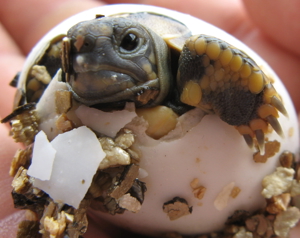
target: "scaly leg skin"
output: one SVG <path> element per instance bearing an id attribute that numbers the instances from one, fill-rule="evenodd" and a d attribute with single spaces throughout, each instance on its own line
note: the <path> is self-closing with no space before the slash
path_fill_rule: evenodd
<path id="1" fill-rule="evenodd" d="M 252 148 L 256 137 L 258 148 L 261 154 L 264 154 L 265 140 L 265 135 L 268 130 L 268 125 L 271 125 L 276 132 L 283 137 L 281 126 L 277 119 L 280 111 L 283 115 L 287 116 L 286 110 L 282 102 L 280 97 L 274 88 L 271 82 L 263 72 L 249 56 L 240 50 L 219 39 L 210 36 L 202 35 L 193 36 L 187 40 L 183 48 L 179 61 L 179 66 L 177 78 L 177 84 L 181 96 L 180 99 L 183 103 L 200 108 L 208 112 L 216 114 L 225 122 L 236 127 L 240 134 L 244 137 L 247 144 Z"/>

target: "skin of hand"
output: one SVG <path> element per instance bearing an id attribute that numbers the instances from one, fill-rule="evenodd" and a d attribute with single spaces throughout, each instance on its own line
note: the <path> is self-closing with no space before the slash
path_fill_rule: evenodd
<path id="1" fill-rule="evenodd" d="M 78 12 L 106 4 L 119 3 L 139 3 L 160 6 L 190 14 L 213 24 L 238 38 L 259 54 L 267 61 L 283 81 L 289 91 L 298 113 L 300 108 L 300 94 L 298 94 L 300 69 L 300 47 L 297 47 L 300 41 L 300 16 L 298 12 L 300 5 L 299 0 L 263 0 L 226 0 L 222 1 L 216 0 L 207 1 L 203 0 L 175 0 L 171 1 L 151 0 L 120 1 L 112 0 L 106 2 L 87 0 L 29 0 L 25 1 L 11 0 L 0 0 L 0 78 L 1 82 L 0 95 L 0 119 L 11 112 L 13 99 L 15 90 L 7 85 L 17 72 L 21 70 L 26 56 L 30 50 L 41 37 L 59 22 Z M 0 237 L 10 238 L 15 237 L 18 222 L 24 218 L 24 212 L 14 209 L 10 195 L 12 178 L 8 174 L 11 159 L 17 149 L 21 147 L 8 136 L 8 125 L 0 124 L 0 131 L 0 210 Z M 116 229 L 104 221 L 95 221 L 90 214 L 89 227 L 85 237 L 92 238 L 124 237 L 124 231 Z M 296 226 L 291 233 L 291 238 L 300 237 L 300 228 Z"/>

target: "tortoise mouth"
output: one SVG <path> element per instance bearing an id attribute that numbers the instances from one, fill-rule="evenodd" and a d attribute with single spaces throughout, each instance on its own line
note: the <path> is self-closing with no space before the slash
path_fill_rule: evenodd
<path id="1" fill-rule="evenodd" d="M 105 103 L 109 103 L 121 101 L 137 101 L 137 97 L 150 90 L 159 90 L 159 80 L 155 79 L 142 83 L 140 82 L 137 84 L 135 79 L 128 75 L 123 73 L 119 73 L 114 71 L 102 70 L 96 71 L 83 72 L 79 74 L 71 75 L 68 83 L 67 83 L 70 90 L 73 94 L 74 98 L 80 102 L 87 105 L 91 105 Z"/>
<path id="2" fill-rule="evenodd" d="M 84 72 L 70 76 L 69 84 L 74 92 L 80 97 L 90 100 L 95 100 L 111 96 L 121 91 L 125 90 L 134 86 L 134 79 L 126 74 L 112 71 L 104 70 L 100 70 L 98 71 L 92 71 Z"/>

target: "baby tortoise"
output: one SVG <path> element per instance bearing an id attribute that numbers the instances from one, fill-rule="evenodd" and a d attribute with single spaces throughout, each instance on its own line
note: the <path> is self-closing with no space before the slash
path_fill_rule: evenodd
<path id="1" fill-rule="evenodd" d="M 64 72 L 64 80 L 67 84 L 75 99 L 84 104 L 102 109 L 120 108 L 128 101 L 135 102 L 136 107 L 154 107 L 158 105 L 165 105 L 171 107 L 176 113 L 181 114 L 194 107 L 198 107 L 209 113 L 215 113 L 225 122 L 236 127 L 239 133 L 243 135 L 247 143 L 251 148 L 256 140 L 260 152 L 264 154 L 265 135 L 268 131 L 269 124 L 282 137 L 282 129 L 277 119 L 280 112 L 287 117 L 287 113 L 279 95 L 274 88 L 271 81 L 262 70 L 247 54 L 222 40 L 212 36 L 202 35 L 192 35 L 189 29 L 181 23 L 164 16 L 147 13 L 134 13 L 132 14 L 120 14 L 109 17 L 98 16 L 93 20 L 81 22 L 72 27 L 65 37 L 59 37 L 51 43 L 51 47 L 45 51 L 36 64 L 45 66 L 51 78 L 60 67 Z M 29 77 L 21 92 L 22 100 L 19 104 L 36 102 L 47 85 L 35 75 Z M 60 58 L 55 50 L 52 50 L 53 46 L 61 48 L 62 53 Z M 50 78 L 42 67 L 43 78 Z"/>

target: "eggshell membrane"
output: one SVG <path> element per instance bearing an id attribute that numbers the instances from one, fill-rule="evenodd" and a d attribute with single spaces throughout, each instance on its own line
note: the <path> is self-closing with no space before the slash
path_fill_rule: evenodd
<path id="1" fill-rule="evenodd" d="M 270 141 L 276 140 L 280 142 L 280 151 L 272 157 L 265 163 L 254 163 L 253 156 L 255 150 L 248 147 L 243 138 L 235 129 L 219 119 L 216 115 L 207 115 L 181 138 L 167 141 L 156 141 L 150 138 L 140 139 L 147 137 L 141 129 L 132 123 L 128 126 L 137 134 L 137 147 L 142 154 L 140 165 L 144 175 L 141 181 L 146 182 L 147 190 L 145 194 L 145 200 L 140 211 L 136 213 L 125 212 L 124 214 L 115 216 L 93 211 L 96 215 L 135 232 L 153 235 L 157 235 L 165 232 L 176 231 L 182 234 L 195 234 L 216 231 L 222 229 L 227 218 L 236 210 L 254 211 L 265 206 L 265 200 L 261 195 L 261 180 L 267 175 L 273 172 L 278 165 L 278 157 L 284 150 L 288 150 L 298 155 L 298 130 L 297 117 L 291 100 L 282 83 L 266 63 L 254 52 L 241 42 L 225 32 L 207 23 L 188 15 L 165 9 L 151 6 L 127 4 L 129 5 L 109 5 L 88 10 L 72 17 L 60 24 L 52 30 L 35 46 L 24 65 L 24 69 L 20 77 L 19 87 L 23 87 L 29 66 L 33 64 L 34 60 L 50 39 L 59 34 L 65 34 L 70 27 L 80 21 L 91 19 L 97 14 L 103 14 L 107 16 L 118 13 L 146 11 L 168 16 L 180 21 L 189 27 L 193 34 L 205 34 L 220 38 L 247 53 L 274 81 L 274 86 L 280 95 L 289 114 L 288 118 L 280 115 L 279 120 L 284 133 L 283 139 L 274 132 L 266 135 Z M 162 208 L 163 204 L 176 196 L 184 198 L 193 209 L 192 213 L 173 221 L 170 220 Z M 215 200 L 222 189 L 232 183 L 242 190 L 236 198 L 229 197 L 227 206 L 220 210 L 214 205 Z M 190 184 L 194 178 L 199 178 L 199 184 L 207 188 L 202 200 L 194 197 Z"/>

